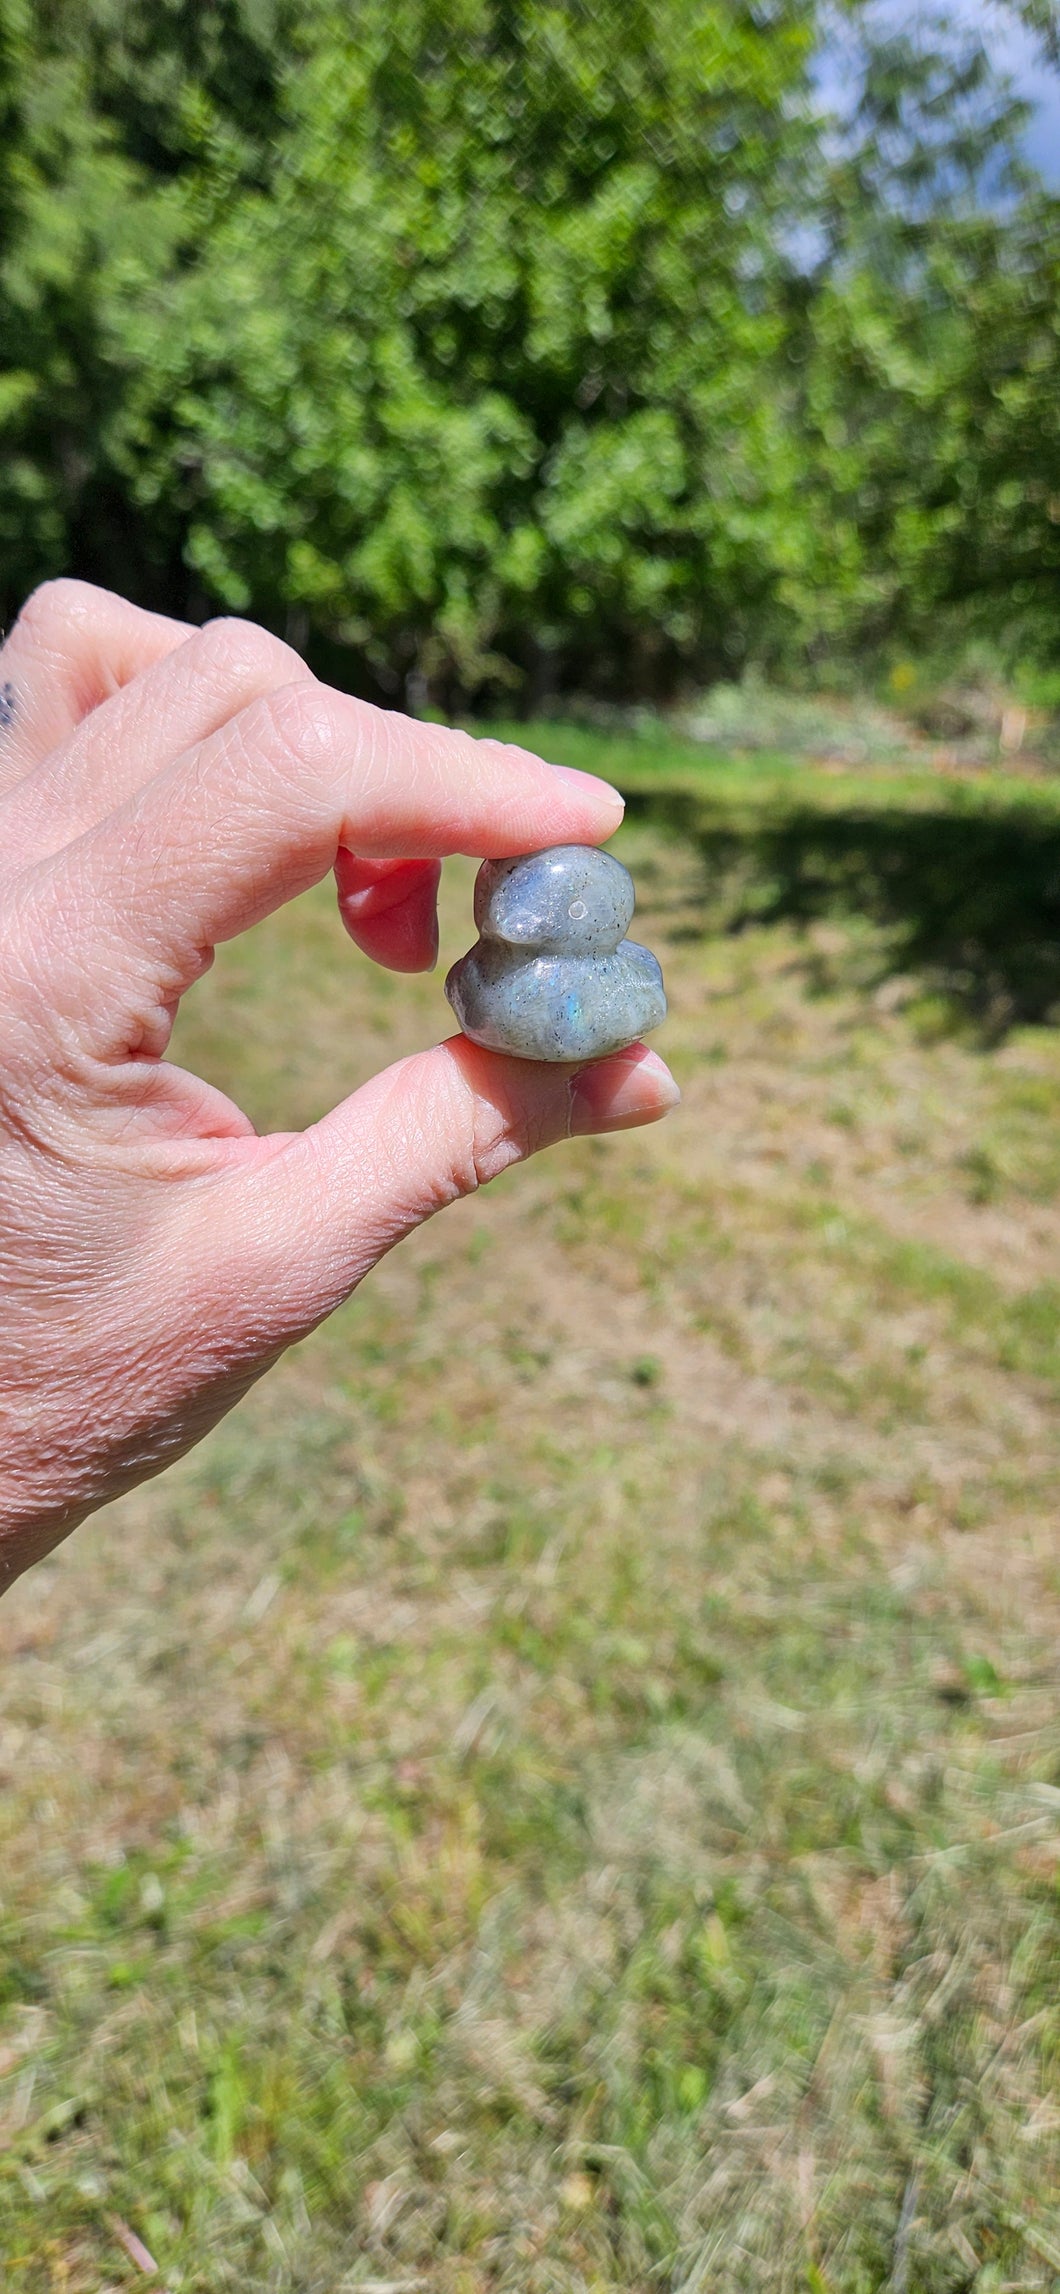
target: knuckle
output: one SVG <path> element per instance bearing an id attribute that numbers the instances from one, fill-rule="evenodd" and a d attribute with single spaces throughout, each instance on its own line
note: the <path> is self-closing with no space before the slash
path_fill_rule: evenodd
<path id="1" fill-rule="evenodd" d="M 526 1111 L 515 1096 L 507 1092 L 501 1082 L 495 1082 L 488 1093 L 477 1090 L 472 1077 L 461 1075 L 454 1077 L 459 1096 L 452 1127 L 449 1178 L 456 1196 L 470 1196 L 544 1143 L 544 1136 L 534 1137 L 536 1126 L 527 1120 Z"/>
<path id="2" fill-rule="evenodd" d="M 386 1243 L 458 1200 L 474 1194 L 494 1173 L 495 1134 L 491 1114 L 478 1100 L 471 1077 L 447 1050 L 416 1055 L 399 1063 L 377 1080 L 380 1097 L 375 1113 L 374 1140 L 376 1178 L 381 1199 L 386 1206 Z"/>
<path id="3" fill-rule="evenodd" d="M 222 787 L 246 824 L 267 825 L 269 842 L 293 838 L 301 849 L 307 838 L 331 828 L 336 811 L 326 774 L 321 771 L 306 740 L 298 709 L 285 707 L 287 693 L 296 689 L 284 688 L 277 694 L 258 695 L 236 710 L 199 754 L 199 769 L 205 785 Z"/>
<path id="4" fill-rule="evenodd" d="M 299 778 L 309 785 L 323 784 L 322 793 L 327 794 L 337 774 L 348 760 L 349 727 L 340 725 L 335 696 L 316 680 L 285 683 L 270 695 L 264 706 L 264 718 L 277 760 L 288 769 L 293 765 Z"/>
<path id="5" fill-rule="evenodd" d="M 264 684 L 292 681 L 309 675 L 300 656 L 282 640 L 256 624 L 236 616 L 224 616 L 205 623 L 198 640 L 204 665 L 228 676 Z"/>
<path id="6" fill-rule="evenodd" d="M 72 623 L 81 625 L 101 615 L 109 601 L 108 593 L 94 585 L 62 575 L 43 582 L 32 592 L 22 607 L 12 633 L 21 632 L 33 639 L 53 646 L 58 638 L 67 638 Z"/>
<path id="7" fill-rule="evenodd" d="M 490 1144 L 472 1093 L 467 1092 L 464 1097 L 450 1140 L 447 1165 L 437 1191 L 437 1200 L 443 1202 L 467 1198 L 488 1182 Z"/>

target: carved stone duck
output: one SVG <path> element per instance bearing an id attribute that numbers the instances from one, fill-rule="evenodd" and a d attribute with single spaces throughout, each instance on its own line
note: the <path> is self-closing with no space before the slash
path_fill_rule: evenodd
<path id="1" fill-rule="evenodd" d="M 635 911 L 635 891 L 629 872 L 609 854 L 596 848 L 569 845 L 483 863 L 475 883 L 474 914 L 481 938 L 449 971 L 444 989 L 465 1035 L 487 1048 L 534 1060 L 572 1063 L 600 1058 L 625 1046 L 663 1021 L 667 1007 L 660 966 L 651 951 L 623 937 Z"/>

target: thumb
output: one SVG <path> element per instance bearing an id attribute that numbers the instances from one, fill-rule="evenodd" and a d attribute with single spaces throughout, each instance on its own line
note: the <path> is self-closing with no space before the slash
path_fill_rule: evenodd
<path id="1" fill-rule="evenodd" d="M 290 1140 L 256 1143 L 270 1153 L 239 1177 L 235 1219 L 224 1216 L 225 1256 L 231 1249 L 248 1318 L 267 1352 L 303 1334 L 336 1307 L 395 1242 L 442 1207 L 473 1192 L 513 1163 L 565 1137 L 630 1128 L 657 1120 L 679 1100 L 680 1093 L 662 1059 L 639 1043 L 581 1070 L 500 1056 L 458 1037 L 383 1071 L 308 1131 Z"/>

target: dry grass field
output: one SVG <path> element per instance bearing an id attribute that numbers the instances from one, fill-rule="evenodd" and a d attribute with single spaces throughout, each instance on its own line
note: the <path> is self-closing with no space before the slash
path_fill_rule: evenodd
<path id="1" fill-rule="evenodd" d="M 190 1459 L 86 1528 L 0 1608 L 0 2283 L 13 2294 L 91 2294 L 143 2285 L 191 2294 L 606 2294 L 939 2294 L 1060 2288 L 1060 1540 L 1060 1034 L 1040 1025 L 975 1031 L 917 976 L 886 963 L 882 922 L 766 916 L 715 934 L 700 850 L 640 820 L 620 836 L 673 997 L 663 1047 L 686 1095 L 666 1126 L 553 1152 L 422 1231 Z M 385 1060 L 445 1031 L 440 982 L 374 974 L 343 941 L 325 888 L 223 955 L 184 1011 L 176 1053 L 225 1083 L 265 1126 L 304 1123 Z M 446 871 L 443 951 L 467 944 L 471 864 Z"/>

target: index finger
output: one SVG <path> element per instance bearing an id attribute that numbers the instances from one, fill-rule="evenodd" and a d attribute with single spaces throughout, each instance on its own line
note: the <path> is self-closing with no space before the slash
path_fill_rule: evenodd
<path id="1" fill-rule="evenodd" d="M 514 746 L 403 718 L 314 683 L 298 682 L 253 702 L 192 751 L 180 758 L 38 873 L 46 913 L 57 901 L 77 922 L 81 955 L 71 974 L 84 982 L 83 948 L 96 946 L 138 992 L 151 981 L 168 1003 L 198 976 L 214 945 L 241 932 L 327 874 L 343 846 L 366 858 L 435 858 L 454 851 L 490 858 L 558 842 L 600 843 L 614 831 L 624 810 L 620 795 L 598 778 L 552 765 Z"/>

